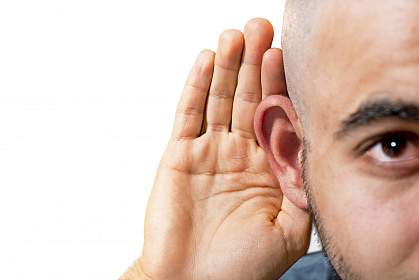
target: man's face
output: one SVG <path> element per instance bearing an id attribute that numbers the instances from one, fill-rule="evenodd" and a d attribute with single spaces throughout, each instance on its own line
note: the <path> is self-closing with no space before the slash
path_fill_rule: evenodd
<path id="1" fill-rule="evenodd" d="M 419 1 L 329 1 L 316 24 L 311 70 L 314 78 L 311 82 L 312 93 L 307 93 L 309 126 L 305 132 L 309 145 L 307 160 L 307 180 L 315 205 L 323 241 L 335 267 L 344 278 L 357 279 L 419 279 Z"/>

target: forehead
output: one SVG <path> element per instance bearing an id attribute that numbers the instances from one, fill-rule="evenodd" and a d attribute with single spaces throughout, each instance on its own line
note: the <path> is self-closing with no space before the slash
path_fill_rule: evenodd
<path id="1" fill-rule="evenodd" d="M 322 125 L 335 126 L 336 122 L 354 111 L 360 103 L 372 98 L 376 95 L 389 94 L 398 99 L 402 93 L 411 98 L 419 98 L 419 1 L 408 0 L 394 1 L 378 1 L 374 0 L 360 1 L 343 1 L 332 0 L 324 2 L 323 6 L 315 21 L 311 40 L 313 44 L 309 68 L 313 76 L 311 83 L 316 97 L 312 102 L 320 102 L 319 106 L 312 106 L 313 114 L 321 118 Z M 327 118 L 331 112 L 335 114 L 336 118 Z"/>

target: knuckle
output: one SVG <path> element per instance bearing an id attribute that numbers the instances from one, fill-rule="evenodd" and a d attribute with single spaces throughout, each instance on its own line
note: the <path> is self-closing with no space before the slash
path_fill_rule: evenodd
<path id="1" fill-rule="evenodd" d="M 181 108 L 175 113 L 182 115 L 189 116 L 199 116 L 203 114 L 203 110 L 197 108 L 192 106 L 189 106 Z"/>
<path id="2" fill-rule="evenodd" d="M 194 93 L 207 93 L 208 89 L 198 83 L 199 82 L 193 81 L 194 82 L 190 82 L 186 83 L 185 91 L 192 91 Z"/>
<path id="3" fill-rule="evenodd" d="M 221 123 L 208 123 L 207 127 L 207 131 L 218 132 L 223 132 L 228 130 L 228 129 L 226 125 Z"/>
<path id="4" fill-rule="evenodd" d="M 236 95 L 243 101 L 251 103 L 258 103 L 260 98 L 258 97 L 262 94 L 260 92 L 252 91 L 241 91 L 236 93 Z"/>
<path id="5" fill-rule="evenodd" d="M 221 99 L 231 99 L 233 96 L 233 94 L 227 90 L 225 89 L 215 88 L 211 90 L 210 91 L 210 96 Z"/>
<path id="6" fill-rule="evenodd" d="M 196 137 L 191 136 L 179 135 L 175 136 L 174 135 L 173 139 L 178 142 L 189 141 L 187 140 L 192 140 Z"/>
<path id="7" fill-rule="evenodd" d="M 254 139 L 255 135 L 253 131 L 254 130 L 250 130 L 243 128 L 235 126 L 233 127 L 232 128 L 232 132 L 236 133 L 242 137 L 250 139 Z"/>

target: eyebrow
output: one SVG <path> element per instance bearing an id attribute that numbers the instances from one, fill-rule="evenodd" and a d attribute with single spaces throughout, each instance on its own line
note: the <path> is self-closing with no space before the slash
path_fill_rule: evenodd
<path id="1" fill-rule="evenodd" d="M 419 105 L 400 101 L 380 100 L 379 101 L 369 102 L 363 104 L 353 113 L 341 123 L 340 128 L 335 134 L 335 138 L 342 138 L 347 136 L 356 130 L 362 128 L 367 127 L 373 123 L 387 119 L 396 119 L 407 122 L 415 122 L 419 123 Z"/>

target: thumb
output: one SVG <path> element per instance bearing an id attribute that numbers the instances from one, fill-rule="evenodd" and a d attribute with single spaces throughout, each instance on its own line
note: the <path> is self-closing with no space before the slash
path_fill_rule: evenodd
<path id="1" fill-rule="evenodd" d="M 290 265 L 296 261 L 307 252 L 310 242 L 311 233 L 312 227 L 312 219 L 311 214 L 308 210 L 300 208 L 295 205 L 289 200 L 284 196 L 281 208 L 281 210 L 278 215 L 275 226 L 280 227 L 284 235 L 285 240 L 287 245 L 287 249 L 289 256 Z"/>

